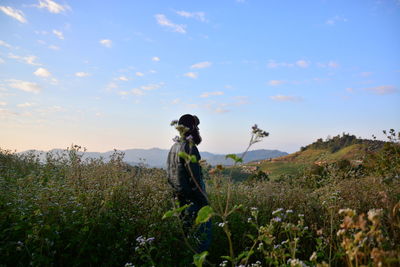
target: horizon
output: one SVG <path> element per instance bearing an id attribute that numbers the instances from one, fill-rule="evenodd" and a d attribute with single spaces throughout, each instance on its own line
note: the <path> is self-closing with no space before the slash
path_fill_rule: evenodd
<path id="1" fill-rule="evenodd" d="M 234 0 L 192 2 L 182 1 L 122 1 L 112 5 L 91 1 L 51 0 L 4 0 L 0 5 L 1 32 L 0 37 L 0 148 L 19 152 L 33 149 L 46 151 L 56 148 L 78 144 L 92 152 L 133 149 L 169 148 L 177 131 L 168 124 L 185 113 L 196 114 L 200 119 L 200 132 L 203 138 L 198 150 L 218 154 L 238 153 L 247 147 L 252 125 L 256 124 L 271 135 L 251 148 L 277 150 L 292 153 L 320 138 L 346 133 L 370 140 L 373 134 L 380 140 L 387 141 L 381 131 L 391 129 L 400 130 L 400 34 L 400 0 L 337 1 L 315 0 L 300 3 L 296 1 L 278 1 Z"/>

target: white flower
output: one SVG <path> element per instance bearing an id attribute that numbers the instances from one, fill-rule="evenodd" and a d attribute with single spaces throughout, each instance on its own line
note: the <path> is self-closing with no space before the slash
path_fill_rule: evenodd
<path id="1" fill-rule="evenodd" d="M 274 215 L 284 210 L 282 209 L 284 208 L 279 208 L 271 213 L 273 214 L 271 215 Z"/>
<path id="2" fill-rule="evenodd" d="M 283 220 L 279 217 L 276 217 L 271 220 L 274 222 L 280 222 Z"/>

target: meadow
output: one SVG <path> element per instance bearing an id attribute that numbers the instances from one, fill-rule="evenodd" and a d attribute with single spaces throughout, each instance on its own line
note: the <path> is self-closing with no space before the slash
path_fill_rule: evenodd
<path id="1" fill-rule="evenodd" d="M 60 154 L 46 154 L 46 161 L 42 162 L 33 154 L 19 154 L 0 149 L 0 266 L 190 266 L 194 264 L 198 266 L 400 266 L 400 209 L 399 144 L 395 139 L 383 150 L 371 158 L 373 163 L 366 172 L 349 175 L 340 171 L 331 170 L 322 178 L 310 173 L 279 180 L 249 180 L 234 182 L 219 168 L 211 169 L 207 175 L 207 190 L 211 205 L 200 221 L 212 220 L 213 234 L 211 247 L 207 253 L 197 254 L 192 249 L 193 240 L 183 235 L 178 209 L 167 181 L 165 170 L 161 169 L 127 165 L 123 160 L 123 155 L 117 151 L 108 159 L 82 159 L 82 147 L 74 146 Z"/>

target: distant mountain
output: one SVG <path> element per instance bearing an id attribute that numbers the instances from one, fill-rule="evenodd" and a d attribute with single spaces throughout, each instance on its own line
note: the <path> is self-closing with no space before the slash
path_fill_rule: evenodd
<path id="1" fill-rule="evenodd" d="M 124 153 L 124 161 L 132 165 L 136 165 L 141 163 L 153 167 L 159 167 L 163 168 L 166 167 L 166 162 L 169 149 L 152 148 L 150 149 L 131 149 L 118 151 Z M 244 159 L 244 163 L 254 161 L 280 157 L 289 154 L 278 150 L 271 150 L 261 149 L 259 150 L 248 151 Z M 214 166 L 219 164 L 224 165 L 232 165 L 233 161 L 230 159 L 225 159 L 225 154 L 215 154 L 208 152 L 200 152 L 202 159 L 204 159 L 210 164 Z M 115 151 L 109 151 L 104 153 L 96 152 L 85 152 L 83 158 L 98 158 L 103 157 L 106 161 Z M 38 156 L 44 161 L 46 152 L 42 151 L 34 151 L 34 153 L 40 155 Z M 59 149 L 55 149 L 48 151 L 55 154 L 58 153 L 63 153 L 66 151 Z M 22 153 L 33 152 L 31 151 L 24 151 Z M 241 152 L 236 155 L 240 156 Z"/>

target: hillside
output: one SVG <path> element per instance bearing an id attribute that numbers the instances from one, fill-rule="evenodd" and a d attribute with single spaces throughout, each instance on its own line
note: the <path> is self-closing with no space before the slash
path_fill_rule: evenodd
<path id="1" fill-rule="evenodd" d="M 315 165 L 322 166 L 342 160 L 348 160 L 352 166 L 356 166 L 362 164 L 369 152 L 378 150 L 383 147 L 384 142 L 380 141 L 364 139 L 358 139 L 354 136 L 346 134 L 341 135 L 343 136 L 336 136 L 331 139 L 323 140 L 319 139 L 315 142 L 305 147 L 302 147 L 300 151 L 284 156 L 269 160 L 264 160 L 249 164 L 247 166 L 258 166 L 260 170 L 261 170 L 268 174 L 270 178 L 275 179 L 287 175 L 298 175 L 303 173 L 308 169 Z"/>

